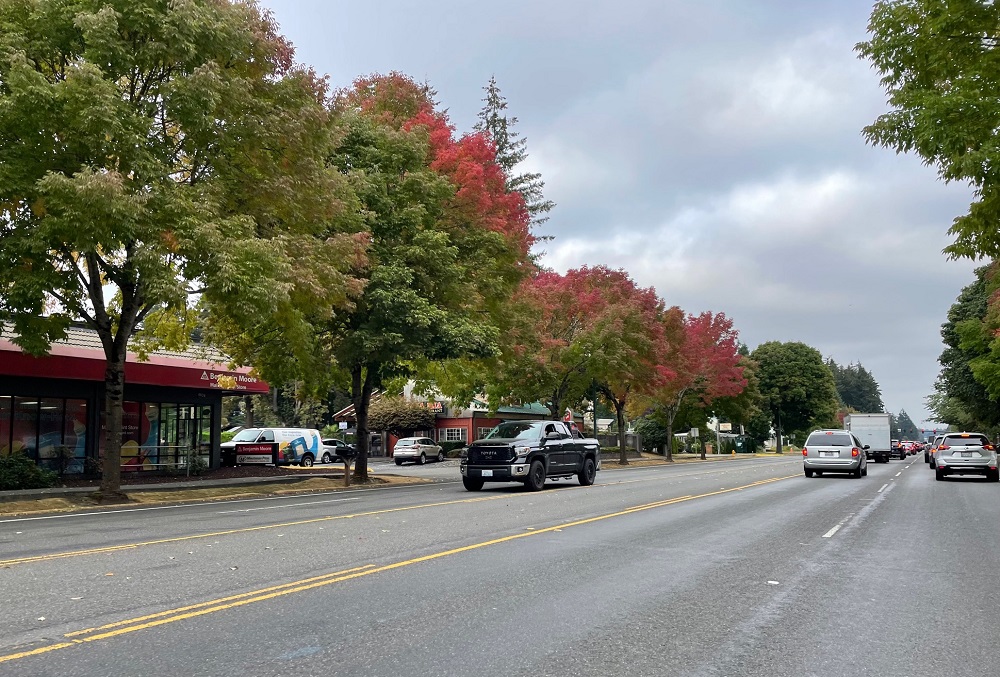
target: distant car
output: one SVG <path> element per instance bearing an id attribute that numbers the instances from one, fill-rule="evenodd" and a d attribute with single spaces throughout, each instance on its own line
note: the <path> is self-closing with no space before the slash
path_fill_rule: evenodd
<path id="1" fill-rule="evenodd" d="M 924 451 L 924 461 L 929 464 L 932 469 L 934 468 L 934 455 L 939 444 L 944 437 L 944 435 L 939 435 L 934 437 L 932 442 Z"/>
<path id="2" fill-rule="evenodd" d="M 986 436 L 980 433 L 969 433 L 952 433 L 945 435 L 937 449 L 934 460 L 936 480 L 940 481 L 949 475 L 962 474 L 972 474 L 983 475 L 991 482 L 1000 481 L 1000 470 L 998 466 L 997 452 Z"/>
<path id="3" fill-rule="evenodd" d="M 890 458 L 893 457 L 899 458 L 901 460 L 905 459 L 906 453 L 903 443 L 898 440 L 891 440 L 891 447 Z"/>
<path id="4" fill-rule="evenodd" d="M 322 439 L 324 450 L 321 460 L 322 463 L 327 463 L 338 460 L 342 462 L 353 459 L 357 454 L 356 447 L 336 438 Z"/>
<path id="5" fill-rule="evenodd" d="M 425 464 L 429 458 L 439 461 L 444 461 L 444 454 L 442 448 L 429 438 L 423 437 L 409 437 L 398 440 L 393 451 L 393 457 L 397 466 L 402 465 L 404 461 L 410 461 L 420 464 Z"/>
<path id="6" fill-rule="evenodd" d="M 804 473 L 806 477 L 820 476 L 825 472 L 835 472 L 848 473 L 857 478 L 867 475 L 867 445 L 863 445 L 849 430 L 817 430 L 810 434 L 802 450 Z"/>

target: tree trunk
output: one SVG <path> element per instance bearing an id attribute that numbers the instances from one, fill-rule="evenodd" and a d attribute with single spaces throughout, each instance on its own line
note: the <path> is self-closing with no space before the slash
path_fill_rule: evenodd
<path id="1" fill-rule="evenodd" d="M 701 460 L 706 460 L 706 444 L 704 440 L 704 437 L 700 437 L 699 440 L 700 452 L 700 456 Z"/>
<path id="2" fill-rule="evenodd" d="M 254 427 L 254 423 L 253 400 L 252 396 L 244 396 L 245 410 L 245 427 L 250 428 Z"/>
<path id="3" fill-rule="evenodd" d="M 665 460 L 670 463 L 674 462 L 672 456 L 673 438 L 673 422 L 677 412 L 672 408 L 668 408 L 666 411 L 667 416 L 666 435 L 667 433 L 666 448 L 666 456 Z"/>
<path id="4" fill-rule="evenodd" d="M 551 416 L 555 420 L 562 420 L 561 401 L 562 401 L 561 394 L 558 390 L 553 392 L 551 401 L 549 407 Z"/>
<path id="5" fill-rule="evenodd" d="M 125 353 L 119 355 L 113 354 L 107 361 L 105 375 L 105 402 L 104 406 L 105 428 L 105 448 L 102 463 L 102 471 L 100 488 L 97 497 L 100 502 L 119 502 L 127 499 L 127 495 L 121 492 L 121 463 L 122 429 L 125 371 Z"/>
<path id="6" fill-rule="evenodd" d="M 356 435 L 357 455 L 355 460 L 354 481 L 365 484 L 369 479 L 368 472 L 368 460 L 370 437 L 368 427 L 368 415 L 373 387 L 373 370 L 370 366 L 366 368 L 361 365 L 356 365 L 352 370 L 352 400 L 355 408 L 356 424 Z"/>
<path id="7" fill-rule="evenodd" d="M 611 400 L 615 408 L 618 431 L 619 452 L 620 452 L 619 464 L 624 465 L 628 465 L 626 440 L 625 419 L 624 411 L 626 402 L 616 399 Z"/>

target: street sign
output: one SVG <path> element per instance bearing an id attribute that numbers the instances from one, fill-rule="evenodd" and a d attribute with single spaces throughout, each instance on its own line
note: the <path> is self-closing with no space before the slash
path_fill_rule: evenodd
<path id="1" fill-rule="evenodd" d="M 697 428 L 691 428 L 689 432 L 689 435 L 694 438 L 698 438 L 699 436 L 699 429 Z"/>
<path id="2" fill-rule="evenodd" d="M 724 432 L 731 432 L 732 428 L 732 424 L 727 422 L 723 422 L 725 423 L 720 423 L 718 427 L 719 431 Z"/>

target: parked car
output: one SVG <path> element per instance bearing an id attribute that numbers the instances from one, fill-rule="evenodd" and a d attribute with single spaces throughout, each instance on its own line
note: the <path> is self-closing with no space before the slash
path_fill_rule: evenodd
<path id="1" fill-rule="evenodd" d="M 344 462 L 353 459 L 357 454 L 356 447 L 341 440 L 336 438 L 322 439 L 324 450 L 321 460 L 322 463 L 328 463 L 334 461 Z"/>
<path id="2" fill-rule="evenodd" d="M 952 433 L 945 435 L 937 449 L 934 460 L 936 480 L 940 481 L 949 475 L 960 474 L 974 474 L 983 475 L 991 482 L 1000 481 L 1000 473 L 998 469 L 997 452 L 986 436 L 980 433 L 966 433 Z"/>
<path id="3" fill-rule="evenodd" d="M 848 473 L 857 478 L 867 475 L 867 445 L 863 445 L 849 430 L 817 430 L 810 434 L 802 450 L 804 473 L 806 477 L 821 476 L 825 472 L 837 472 Z"/>
<path id="4" fill-rule="evenodd" d="M 442 448 L 429 438 L 423 437 L 409 437 L 398 440 L 393 451 L 393 457 L 397 466 L 402 465 L 404 461 L 410 461 L 423 465 L 429 459 L 444 461 L 444 454 Z"/>
<path id="5" fill-rule="evenodd" d="M 223 465 L 262 464 L 298 464 L 309 468 L 321 454 L 321 435 L 317 429 L 291 428 L 246 428 L 235 435 L 233 439 L 220 445 L 222 455 Z"/>

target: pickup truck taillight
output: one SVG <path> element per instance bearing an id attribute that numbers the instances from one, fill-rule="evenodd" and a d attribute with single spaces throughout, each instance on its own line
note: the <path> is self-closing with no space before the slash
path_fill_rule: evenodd
<path id="1" fill-rule="evenodd" d="M 802 451 L 802 455 L 805 456 L 809 455 L 808 454 L 808 451 L 806 447 L 803 447 Z"/>

